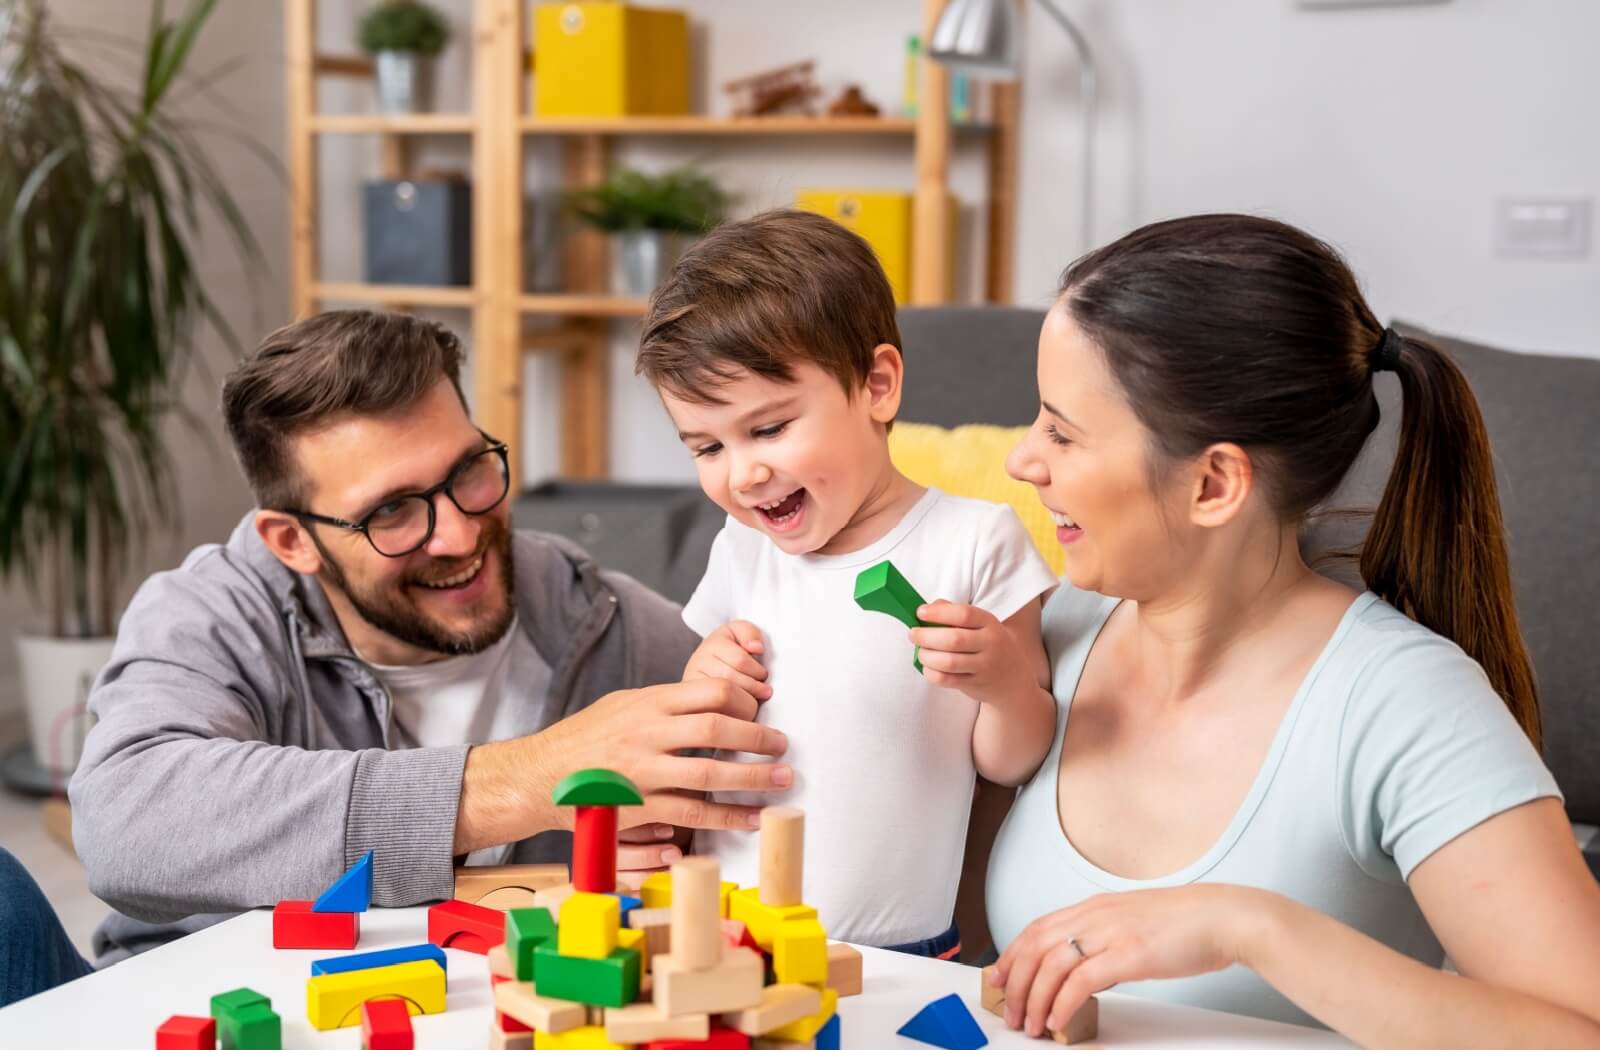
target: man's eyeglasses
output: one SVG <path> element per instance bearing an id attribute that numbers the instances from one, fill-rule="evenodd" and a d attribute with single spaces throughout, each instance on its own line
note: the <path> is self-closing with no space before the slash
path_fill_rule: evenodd
<path id="1" fill-rule="evenodd" d="M 380 555 L 393 558 L 405 556 L 426 545 L 434 532 L 436 521 L 435 498 L 442 491 L 463 514 L 474 516 L 490 512 L 504 499 L 509 489 L 508 445 L 494 441 L 489 447 L 459 464 L 443 482 L 425 491 L 402 495 L 389 500 L 355 522 L 305 511 L 295 512 L 297 519 L 316 522 L 362 533 Z"/>

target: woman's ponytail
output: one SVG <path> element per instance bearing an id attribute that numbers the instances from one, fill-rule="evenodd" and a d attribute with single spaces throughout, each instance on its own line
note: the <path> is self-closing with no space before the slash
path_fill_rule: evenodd
<path id="1" fill-rule="evenodd" d="M 1531 661 L 1522 642 L 1514 603 L 1504 526 L 1489 442 L 1479 406 L 1463 374 L 1449 357 L 1429 343 L 1387 331 L 1374 356 L 1374 367 L 1396 371 L 1402 390 L 1399 442 L 1392 472 L 1373 519 L 1360 559 L 1361 576 L 1372 591 L 1424 626 L 1454 641 L 1484 668 L 1489 680 L 1536 747 L 1541 743 L 1541 722 Z"/>

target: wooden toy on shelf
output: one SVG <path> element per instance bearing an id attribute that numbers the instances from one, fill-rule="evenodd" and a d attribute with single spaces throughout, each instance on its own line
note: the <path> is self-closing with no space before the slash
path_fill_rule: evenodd
<path id="1" fill-rule="evenodd" d="M 735 117 L 759 117 L 797 111 L 806 115 L 813 115 L 812 102 L 820 92 L 813 79 L 815 60 L 807 60 L 728 81 L 723 86 L 724 92 L 733 97 Z"/>
<path id="2" fill-rule="evenodd" d="M 827 106 L 827 115 L 835 117 L 876 117 L 880 115 L 880 108 L 865 97 L 859 85 L 851 84 L 846 86 L 838 97 Z"/>

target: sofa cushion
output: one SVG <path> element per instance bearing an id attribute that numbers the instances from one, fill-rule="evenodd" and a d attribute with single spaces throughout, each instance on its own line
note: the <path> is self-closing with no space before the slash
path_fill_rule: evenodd
<path id="1" fill-rule="evenodd" d="M 1511 571 L 1521 625 L 1535 668 L 1543 715 L 1545 759 L 1564 792 L 1572 821 L 1600 824 L 1600 652 L 1589 616 L 1600 595 L 1600 454 L 1600 360 L 1516 353 L 1428 333 L 1419 327 L 1396 322 L 1404 333 L 1429 338 L 1457 361 L 1479 399 L 1496 461 L 1500 497 L 1509 535 Z M 1379 376 L 1380 425 L 1329 507 L 1343 510 L 1375 508 L 1394 459 L 1400 394 L 1396 377 Z M 1366 518 L 1336 517 L 1313 522 L 1305 536 L 1309 555 L 1354 544 L 1365 535 Z M 1329 571 L 1348 580 L 1349 571 Z"/>

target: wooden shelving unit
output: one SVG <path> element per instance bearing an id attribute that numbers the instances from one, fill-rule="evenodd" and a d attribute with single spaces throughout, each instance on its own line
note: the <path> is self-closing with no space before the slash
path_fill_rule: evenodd
<path id="1" fill-rule="evenodd" d="M 515 478 L 522 416 L 522 354 L 532 352 L 558 355 L 561 363 L 561 472 L 568 477 L 602 477 L 608 472 L 608 356 L 612 321 L 643 316 L 646 302 L 607 294 L 607 244 L 601 235 L 588 231 L 569 236 L 562 245 L 563 293 L 538 295 L 525 290 L 523 257 L 525 144 L 531 136 L 558 136 L 562 145 L 562 184 L 589 185 L 604 177 L 615 137 L 810 138 L 872 136 L 909 139 L 913 150 L 913 241 L 916 253 L 910 302 L 919 306 L 940 303 L 949 284 L 949 227 L 945 209 L 952 138 L 957 134 L 982 136 L 986 143 L 988 183 L 986 301 L 1008 300 L 1015 238 L 1017 86 L 995 85 L 989 126 L 952 128 L 944 105 L 923 106 L 917 118 L 737 117 L 538 118 L 523 110 L 529 94 L 526 45 L 530 0 L 473 0 L 471 112 L 404 115 L 318 113 L 314 104 L 318 76 L 371 76 L 372 66 L 365 58 L 319 53 L 314 38 L 316 0 L 287 0 L 288 136 L 292 309 L 300 317 L 328 303 L 373 303 L 400 310 L 421 306 L 464 308 L 471 312 L 475 415 L 480 427 L 511 444 Z M 416 287 L 325 281 L 317 273 L 316 150 L 320 135 L 374 135 L 378 140 L 384 178 L 405 178 L 411 136 L 464 135 L 471 140 L 473 179 L 473 284 L 469 287 Z M 925 60 L 919 97 L 943 100 L 949 92 L 944 69 Z M 925 40 L 946 0 L 921 0 Z"/>

